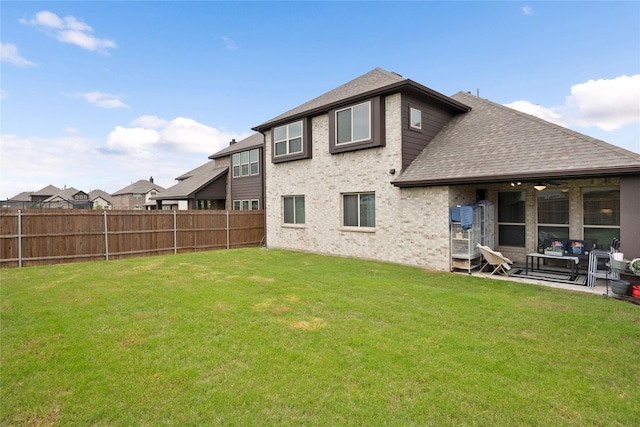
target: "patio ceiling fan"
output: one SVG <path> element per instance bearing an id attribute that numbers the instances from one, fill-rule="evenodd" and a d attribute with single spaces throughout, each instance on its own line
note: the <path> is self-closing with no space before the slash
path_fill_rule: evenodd
<path id="1" fill-rule="evenodd" d="M 556 186 L 554 187 L 560 186 L 564 184 L 566 184 L 566 182 L 556 181 L 552 181 L 540 180 L 542 181 L 537 181 L 533 186 L 537 191 L 541 191 L 545 189 L 549 186 Z"/>

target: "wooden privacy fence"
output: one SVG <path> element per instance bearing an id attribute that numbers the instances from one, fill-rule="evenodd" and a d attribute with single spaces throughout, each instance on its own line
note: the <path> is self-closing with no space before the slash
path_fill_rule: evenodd
<path id="1" fill-rule="evenodd" d="M 105 260 L 155 255 L 257 246 L 265 239 L 264 211 L 107 211 L 85 210 L 0 210 L 0 267 L 16 267 L 97 260 Z"/>

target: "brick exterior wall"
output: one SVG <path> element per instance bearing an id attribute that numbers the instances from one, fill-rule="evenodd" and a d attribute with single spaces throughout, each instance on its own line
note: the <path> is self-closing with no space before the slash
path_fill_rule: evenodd
<path id="1" fill-rule="evenodd" d="M 267 161 L 265 165 L 267 211 L 267 241 L 270 248 L 282 248 L 416 265 L 435 270 L 449 270 L 448 251 L 448 187 L 399 189 L 389 183 L 398 175 L 389 174 L 391 169 L 401 171 L 401 126 L 400 93 L 385 98 L 386 146 L 333 155 L 329 154 L 328 115 L 315 116 L 312 121 L 312 159 L 275 164 Z M 342 204 L 341 195 L 346 192 L 375 192 L 376 226 L 374 230 L 363 229 L 356 231 L 342 228 Z M 282 220 L 282 196 L 305 195 L 305 224 L 301 226 L 283 225 Z M 271 133 L 266 132 L 265 159 L 271 159 Z"/>

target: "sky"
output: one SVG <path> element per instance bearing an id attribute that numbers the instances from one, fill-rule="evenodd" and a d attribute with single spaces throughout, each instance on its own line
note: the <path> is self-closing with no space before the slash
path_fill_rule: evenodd
<path id="1" fill-rule="evenodd" d="M 209 161 L 208 157 L 227 146 L 231 139 L 240 140 L 252 134 L 251 128 L 378 67 L 397 73 L 448 96 L 464 90 L 640 154 L 640 2 L 444 1 L 336 1 L 332 2 L 296 1 L 232 1 L 5 1 L 0 2 L 0 200 L 50 185 L 86 191 L 101 189 L 111 194 L 141 179 L 151 178 L 165 189 L 177 183 L 174 178 Z"/>

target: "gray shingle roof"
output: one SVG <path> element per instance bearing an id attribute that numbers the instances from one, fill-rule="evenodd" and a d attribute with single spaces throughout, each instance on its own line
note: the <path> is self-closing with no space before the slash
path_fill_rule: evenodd
<path id="1" fill-rule="evenodd" d="M 218 167 L 215 166 L 215 161 L 210 161 L 182 175 L 183 178 L 175 185 L 161 192 L 157 195 L 151 198 L 155 200 L 180 199 L 185 199 L 193 197 L 194 193 L 208 185 L 225 174 L 228 170 L 228 166 Z"/>
<path id="2" fill-rule="evenodd" d="M 145 194 L 149 192 L 153 189 L 160 191 L 164 190 L 164 187 L 158 185 L 147 180 L 140 180 L 133 183 L 128 186 L 123 188 L 112 194 L 112 196 L 122 195 L 129 194 Z"/>
<path id="3" fill-rule="evenodd" d="M 354 100 L 392 91 L 399 91 L 404 87 L 410 87 L 448 104 L 461 111 L 468 111 L 467 107 L 435 91 L 394 73 L 380 68 L 376 68 L 371 71 L 344 84 L 295 108 L 284 113 L 252 129 L 262 131 L 286 121 L 305 116 L 323 113 L 343 103 L 347 103 Z"/>
<path id="4" fill-rule="evenodd" d="M 224 157 L 234 153 L 258 147 L 261 147 L 264 143 L 264 137 L 261 133 L 256 133 L 223 149 L 208 157 L 211 159 L 214 159 Z"/>
<path id="5" fill-rule="evenodd" d="M 57 187 L 52 185 L 49 185 L 31 194 L 34 196 L 51 196 L 56 194 L 61 191 L 61 189 Z"/>
<path id="6" fill-rule="evenodd" d="M 49 202 L 59 198 L 65 200 L 72 200 L 74 195 L 83 191 L 79 190 L 78 190 L 72 187 L 63 190 L 45 200 L 45 202 Z"/>
<path id="7" fill-rule="evenodd" d="M 27 202 L 31 201 L 31 196 L 34 192 L 30 192 L 26 191 L 28 192 L 22 192 L 13 197 L 7 200 L 10 200 L 8 201 L 21 202 Z"/>
<path id="8" fill-rule="evenodd" d="M 564 178 L 631 173 L 640 173 L 640 155 L 605 142 L 464 92 L 459 92 L 451 98 L 472 107 L 471 111 L 454 117 L 393 183 L 398 186 L 437 185 L 471 182 L 484 182 L 516 179 L 525 180 L 529 179 Z"/>
<path id="9" fill-rule="evenodd" d="M 106 201 L 110 203 L 112 203 L 112 199 L 111 195 L 102 190 L 98 189 L 96 189 L 89 192 L 89 197 L 91 201 L 95 201 L 95 199 L 99 198 L 99 197 Z"/>

